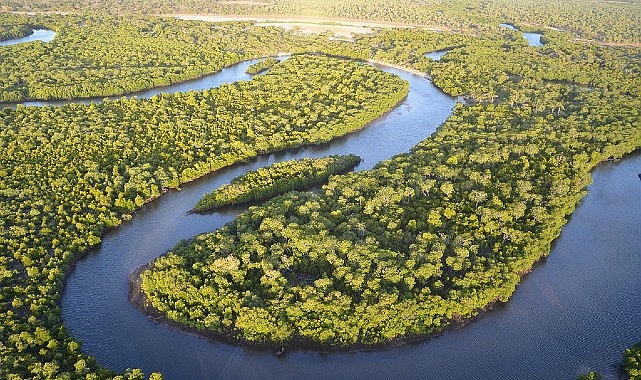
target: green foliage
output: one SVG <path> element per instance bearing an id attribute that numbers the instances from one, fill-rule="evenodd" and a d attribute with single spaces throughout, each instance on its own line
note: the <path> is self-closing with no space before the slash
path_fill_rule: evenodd
<path id="1" fill-rule="evenodd" d="M 245 59 L 261 57 L 279 51 L 287 51 L 301 39 L 277 28 L 252 28 L 246 23 L 211 24 L 178 20 L 169 18 L 141 18 L 117 17 L 109 18 L 86 15 L 82 16 L 39 16 L 32 20 L 58 32 L 54 40 L 48 43 L 35 42 L 2 48 L 3 58 L 0 62 L 0 101 L 7 102 L 23 101 L 29 99 L 59 99 L 101 97 L 129 93 L 155 87 L 168 85 L 218 71 L 224 67 Z M 21 17 L 13 22 L 22 22 Z"/>
<path id="2" fill-rule="evenodd" d="M 253 342 L 309 342 L 327 345 L 376 344 L 411 335 L 432 333 L 477 314 L 494 301 L 507 301 L 524 273 L 547 252 L 589 182 L 589 171 L 603 159 L 622 156 L 641 146 L 638 51 L 631 48 L 611 48 L 571 43 L 560 33 L 548 32 L 544 48 L 533 48 L 509 30 L 490 38 L 438 35 L 426 31 L 391 30 L 355 38 L 357 46 L 373 46 L 372 57 L 427 70 L 444 90 L 455 95 L 467 95 L 470 106 L 457 105 L 454 114 L 437 133 L 414 148 L 410 154 L 398 156 L 371 171 L 333 178 L 320 194 L 289 194 L 250 210 L 219 231 L 201 236 L 156 261 L 154 267 L 142 274 L 143 286 L 152 306 L 183 324 Z M 426 52 L 444 48 L 453 49 L 437 63 L 424 58 Z"/>
<path id="3" fill-rule="evenodd" d="M 601 375 L 598 373 L 594 372 L 590 372 L 587 374 L 582 374 L 577 377 L 578 380 L 599 380 L 601 379 Z"/>
<path id="4" fill-rule="evenodd" d="M 236 339 L 262 343 L 303 342 L 335 346 L 384 343 L 407 336 L 434 333 L 463 319 L 473 317 L 494 301 L 507 301 L 525 272 L 545 254 L 590 182 L 589 171 L 599 162 L 611 156 L 619 157 L 641 146 L 640 99 L 607 92 L 569 90 L 560 85 L 542 86 L 530 99 L 545 104 L 538 110 L 527 107 L 511 107 L 507 99 L 499 104 L 457 105 L 453 115 L 435 134 L 415 147 L 410 154 L 399 155 L 370 171 L 333 177 L 320 193 L 290 193 L 245 212 L 232 223 L 213 233 L 201 235 L 157 260 L 152 268 L 142 273 L 142 287 L 152 306 L 175 320 L 195 328 L 227 334 Z M 554 101 L 545 97 L 554 87 L 562 99 L 563 112 L 553 111 Z"/>
<path id="5" fill-rule="evenodd" d="M 64 280 L 74 261 L 90 247 L 99 244 L 104 231 L 119 224 L 131 212 L 162 193 L 163 188 L 176 186 L 223 167 L 263 153 L 327 141 L 360 128 L 387 111 L 407 95 L 407 82 L 365 64 L 319 56 L 295 56 L 261 76 L 208 91 L 156 96 L 148 100 L 124 99 L 97 104 L 56 107 L 19 107 L 0 111 L 0 318 L 0 377 L 65 377 L 97 374 L 100 378 L 110 373 L 98 368 L 94 360 L 81 354 L 78 346 L 63 329 L 58 305 Z M 139 378 L 141 373 L 134 369 L 126 377 Z"/>
<path id="6" fill-rule="evenodd" d="M 507 301 L 523 273 L 548 250 L 589 181 L 589 170 L 604 159 L 622 156 L 641 146 L 639 48 L 574 43 L 576 37 L 639 43 L 638 3 L 606 2 L 493 2 L 480 7 L 474 2 L 400 2 L 381 7 L 379 1 L 322 2 L 279 0 L 259 5 L 206 3 L 218 12 L 311 14 L 319 16 L 358 17 L 435 25 L 472 34 L 435 33 L 418 28 L 379 30 L 372 34 L 355 36 L 354 42 L 328 40 L 327 36 L 301 36 L 271 27 L 254 27 L 247 23 L 204 23 L 145 17 L 47 16 L 1 15 L 9 37 L 30 26 L 45 26 L 58 32 L 55 41 L 2 47 L 0 97 L 6 100 L 118 94 L 195 77 L 240 60 L 284 51 L 328 53 L 366 60 L 376 59 L 426 72 L 449 94 L 466 96 L 470 106 L 458 105 L 453 116 L 433 137 L 371 171 L 334 177 L 319 194 L 291 193 L 250 211 L 219 231 L 198 237 L 156 261 L 152 270 L 143 273 L 145 290 L 156 308 L 182 323 L 252 341 L 288 342 L 295 338 L 328 345 L 373 344 L 441 330 L 444 326 L 478 314 L 493 300 Z M 64 330 L 58 305 L 65 276 L 84 250 L 99 243 L 104 230 L 117 225 L 140 205 L 171 187 L 256 154 L 324 141 L 358 128 L 387 110 L 407 93 L 406 83 L 363 65 L 324 58 L 295 57 L 253 80 L 205 92 L 159 96 L 146 101 L 120 100 L 97 105 L 2 110 L 0 119 L 0 378 L 113 377 L 84 354 Z M 544 47 L 529 48 L 516 32 L 497 28 L 498 21 L 542 25 Z M 90 5 L 124 13 L 149 11 L 147 1 L 101 1 Z M 77 9 L 78 2 L 36 0 L 26 5 L 43 10 Z M 153 12 L 198 9 L 198 2 L 155 2 Z M 453 49 L 439 62 L 424 58 L 424 53 L 445 48 Z M 575 34 L 551 31 L 543 26 L 559 26 Z M 123 376 L 137 378 L 141 372 L 131 369 Z M 11 1 L 7 6 L 25 8 L 21 1 Z M 172 288 L 161 285 L 166 280 L 176 280 Z"/>
<path id="7" fill-rule="evenodd" d="M 258 1 L 214 2 L 207 0 L 193 0 L 188 2 L 169 0 L 148 1 L 126 0 L 108 0 L 83 4 L 84 9 L 114 14 L 199 14 L 236 15 L 313 16 L 324 19 L 330 18 L 351 20 L 355 19 L 425 26 L 437 29 L 481 33 L 495 32 L 502 21 L 537 28 L 556 28 L 572 32 L 576 37 L 604 41 L 641 43 L 641 4 L 637 1 L 609 1 L 571 0 L 561 2 L 553 0 L 501 0 L 497 1 L 475 0 L 406 0 L 394 2 L 382 0 L 264 0 Z M 14 0 L 9 2 L 13 9 L 22 10 L 26 5 L 31 9 L 49 10 L 53 9 L 75 11 L 79 8 L 77 0 Z"/>
<path id="8" fill-rule="evenodd" d="M 631 348 L 626 350 L 624 354 L 623 367 L 626 372 L 628 376 L 631 380 L 636 380 L 641 379 L 641 342 L 635 345 Z"/>
<path id="9" fill-rule="evenodd" d="M 270 57 L 250 66 L 246 69 L 246 73 L 252 75 L 258 74 L 265 71 L 269 69 L 279 62 L 280 61 L 272 57 Z"/>
<path id="10" fill-rule="evenodd" d="M 4 14 L 0 14 L 0 41 L 3 41 L 15 38 L 24 37 L 29 35 L 33 32 L 33 28 L 29 23 L 29 19 L 25 17 L 20 17 L 9 15 Z"/>
<path id="11" fill-rule="evenodd" d="M 233 179 L 230 184 L 223 186 L 211 193 L 203 196 L 193 210 L 197 212 L 201 212 L 229 205 L 267 200 L 281 194 L 295 190 L 304 190 L 327 182 L 330 176 L 345 173 L 354 168 L 360 161 L 360 157 L 352 155 L 334 156 L 316 159 L 308 158 L 277 163 L 265 168 L 261 168 L 255 171 L 251 171 Z"/>

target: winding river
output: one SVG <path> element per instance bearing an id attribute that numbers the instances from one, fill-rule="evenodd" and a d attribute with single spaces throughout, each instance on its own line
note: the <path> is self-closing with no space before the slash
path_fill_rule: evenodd
<path id="1" fill-rule="evenodd" d="M 161 93 L 171 93 L 193 91 L 201 90 L 218 87 L 222 84 L 236 81 L 249 80 L 253 77 L 244 71 L 252 64 L 259 62 L 261 59 L 253 59 L 231 66 L 223 68 L 220 72 L 213 74 L 167 86 L 154 88 L 130 94 L 126 96 L 143 99 L 152 97 Z M 24 106 L 61 106 L 72 103 L 81 104 L 99 103 L 104 101 L 105 97 L 65 100 L 28 101 L 20 103 Z M 0 103 L 0 107 L 15 107 L 17 104 L 5 103 Z M 289 55 L 281 55 L 276 57 L 280 60 L 287 59 Z M 111 97 L 106 97 L 106 99 L 117 99 L 123 96 L 113 96 Z"/>
<path id="2" fill-rule="evenodd" d="M 469 326 L 423 342 L 381 351 L 327 354 L 294 350 L 277 359 L 272 353 L 210 341 L 154 323 L 128 302 L 128 275 L 138 267 L 170 249 L 179 241 L 216 228 L 233 219 L 243 208 L 205 215 L 187 213 L 201 196 L 246 171 L 287 159 L 354 153 L 364 158 L 357 170 L 368 169 L 381 160 L 407 150 L 432 133 L 450 114 L 455 101 L 442 93 L 423 77 L 385 67 L 410 82 L 410 92 L 405 102 L 366 129 L 323 145 L 270 155 L 226 169 L 184 186 L 182 191 L 171 191 L 134 214 L 133 219 L 105 235 L 101 246 L 78 263 L 67 282 L 61 303 L 64 323 L 72 335 L 82 342 L 82 352 L 96 357 L 99 363 L 111 369 L 141 368 L 147 373 L 160 370 L 167 379 L 313 379 L 464 378 L 468 379 L 535 378 L 574 379 L 579 372 L 600 371 L 606 379 L 618 377 L 618 365 L 624 349 L 641 339 L 641 223 L 641 183 L 637 175 L 641 166 L 641 155 L 634 155 L 616 164 L 604 163 L 593 172 L 594 183 L 555 243 L 549 258 L 523 279 L 512 299 Z M 245 62 L 208 77 L 214 84 L 244 79 L 244 69 L 252 62 Z M 202 88 L 181 83 L 179 91 Z M 159 91 L 172 92 L 178 87 L 172 86 Z"/>

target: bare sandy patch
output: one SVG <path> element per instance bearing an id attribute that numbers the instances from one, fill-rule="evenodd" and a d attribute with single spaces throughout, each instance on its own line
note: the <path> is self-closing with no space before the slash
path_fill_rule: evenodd
<path id="1" fill-rule="evenodd" d="M 352 38 L 354 34 L 366 34 L 374 32 L 371 28 L 361 26 L 349 25 L 318 24 L 310 23 L 287 22 L 257 22 L 255 26 L 267 26 L 280 27 L 286 30 L 291 30 L 296 29 L 302 33 L 307 34 L 319 34 L 327 32 L 332 33 L 336 37 Z"/>
<path id="2" fill-rule="evenodd" d="M 220 4 L 229 5 L 239 5 L 258 6 L 263 6 L 270 5 L 274 4 L 270 2 L 252 1 L 244 1 L 240 0 L 238 1 L 221 1 L 217 2 Z"/>
<path id="3" fill-rule="evenodd" d="M 440 32 L 449 30 L 447 28 L 424 25 L 389 22 L 363 20 L 345 19 L 337 19 L 306 16 L 289 17 L 273 16 L 246 16 L 224 15 L 181 14 L 163 16 L 172 16 L 180 19 L 213 22 L 244 21 L 252 21 L 260 23 L 283 23 L 306 24 L 336 25 L 362 27 L 367 28 L 420 28 Z"/>

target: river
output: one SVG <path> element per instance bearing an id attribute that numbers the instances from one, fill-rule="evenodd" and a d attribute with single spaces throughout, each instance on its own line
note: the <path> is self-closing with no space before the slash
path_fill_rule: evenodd
<path id="1" fill-rule="evenodd" d="M 185 185 L 181 191 L 171 191 L 134 214 L 132 219 L 104 236 L 101 246 L 79 262 L 68 279 L 61 303 L 64 323 L 70 334 L 82 342 L 82 352 L 96 357 L 100 364 L 117 371 L 141 367 L 145 372 L 160 371 L 169 379 L 306 379 L 471 378 L 576 378 L 578 373 L 597 370 L 607 378 L 615 378 L 623 350 L 641 338 L 641 257 L 638 250 L 641 245 L 641 182 L 637 176 L 641 163 L 641 155 L 635 155 L 617 164 L 601 164 L 593 174 L 595 182 L 556 242 L 549 257 L 525 278 L 510 301 L 466 327 L 423 342 L 380 351 L 326 354 L 294 350 L 279 358 L 268 352 L 210 341 L 152 322 L 128 302 L 128 275 L 137 268 L 170 249 L 181 240 L 215 229 L 232 220 L 242 208 L 204 215 L 187 214 L 203 193 L 211 191 L 243 172 L 286 159 L 353 153 L 364 158 L 357 170 L 369 169 L 378 162 L 408 149 L 431 134 L 450 114 L 455 101 L 442 93 L 423 77 L 394 69 L 385 68 L 410 82 L 410 92 L 405 102 L 366 129 L 323 145 L 265 156 L 248 163 L 234 166 Z M 210 80 L 235 81 L 248 62 L 217 73 Z"/>
<path id="2" fill-rule="evenodd" d="M 54 31 L 46 29 L 34 29 L 32 34 L 24 37 L 11 39 L 3 41 L 0 41 L 0 46 L 7 46 L 36 41 L 41 41 L 47 43 L 53 40 L 56 34 Z"/>
<path id="3" fill-rule="evenodd" d="M 543 46 L 542 42 L 541 41 L 542 34 L 538 33 L 526 32 L 522 32 L 522 36 L 528 41 L 528 45 L 531 46 L 535 47 L 539 47 Z M 511 24 L 503 23 L 498 26 L 503 27 L 513 30 L 518 31 L 521 31 L 513 25 Z"/>
<path id="4" fill-rule="evenodd" d="M 425 54 L 425 57 L 429 58 L 435 61 L 438 61 L 452 49 L 445 49 L 443 50 L 439 50 L 431 52 Z"/>
<path id="5" fill-rule="evenodd" d="M 129 94 L 125 97 L 145 99 L 163 93 L 171 93 L 193 91 L 208 89 L 217 87 L 222 84 L 231 82 L 233 77 L 236 81 L 249 80 L 253 77 L 244 71 L 251 65 L 260 61 L 260 59 L 252 59 L 235 65 L 223 68 L 220 72 L 213 74 L 163 87 L 158 87 Z M 99 103 L 104 101 L 104 99 L 116 99 L 124 97 L 122 96 L 114 96 L 110 97 L 86 98 L 87 99 L 29 101 L 19 103 L 24 106 L 35 106 L 39 107 L 46 106 L 61 106 L 72 103 L 81 104 Z M 16 103 L 0 103 L 0 108 L 5 107 L 16 107 Z M 280 55 L 275 57 L 281 61 L 288 58 L 288 55 Z"/>

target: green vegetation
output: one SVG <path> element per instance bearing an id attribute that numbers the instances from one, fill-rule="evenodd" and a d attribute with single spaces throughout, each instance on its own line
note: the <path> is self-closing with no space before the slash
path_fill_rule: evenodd
<path id="1" fill-rule="evenodd" d="M 254 75 L 268 70 L 280 61 L 274 58 L 270 57 L 259 62 L 248 67 L 246 71 L 247 74 Z"/>
<path id="2" fill-rule="evenodd" d="M 78 344 L 69 337 L 62 326 L 58 303 L 65 277 L 75 260 L 90 247 L 99 244 L 105 229 L 118 225 L 127 214 L 161 193 L 163 187 L 174 187 L 217 169 L 267 152 L 327 141 L 359 128 L 386 112 L 408 93 L 407 83 L 394 76 L 360 63 L 318 56 L 295 56 L 261 76 L 208 91 L 156 96 L 148 100 L 124 99 L 97 104 L 44 108 L 28 107 L 6 108 L 0 112 L 0 227 L 0 318 L 3 322 L 0 328 L 0 368 L 2 377 L 44 377 L 65 373 L 77 376 L 99 370 L 92 359 L 81 355 Z"/>
<path id="3" fill-rule="evenodd" d="M 627 376 L 630 380 L 636 380 L 641 379 L 641 341 L 631 348 L 627 349 L 626 350 L 623 356 L 623 361 L 622 368 L 625 372 Z M 587 374 L 582 374 L 578 376 L 578 380 L 601 380 L 601 375 L 596 372 L 591 372 Z"/>
<path id="4" fill-rule="evenodd" d="M 631 348 L 626 350 L 624 356 L 623 367 L 626 372 L 628 376 L 632 380 L 636 380 L 641 379 L 641 341 Z"/>
<path id="5" fill-rule="evenodd" d="M 467 107 L 457 106 L 454 114 L 435 134 L 409 153 L 382 163 L 372 171 L 333 177 L 320 194 L 290 193 L 240 215 L 234 222 L 216 232 L 202 235 L 156 260 L 153 267 L 142 274 L 143 288 L 153 306 L 175 320 L 198 329 L 209 330 L 252 342 L 298 343 L 340 346 L 355 344 L 381 344 L 405 337 L 437 332 L 454 323 L 474 316 L 495 301 L 507 301 L 521 277 L 549 248 L 589 182 L 589 170 L 608 156 L 619 157 L 641 145 L 638 100 L 631 99 L 629 105 L 617 113 L 610 112 L 614 98 L 588 91 L 566 94 L 574 100 L 557 116 L 552 102 L 542 111 L 506 105 L 483 104 Z"/>
<path id="6" fill-rule="evenodd" d="M 84 16 L 63 18 L 41 16 L 35 20 L 56 31 L 57 35 L 53 42 L 21 44 L 3 48 L 3 58 L 0 62 L 0 101 L 8 102 L 32 99 L 56 99 L 98 97 L 122 94 L 159 86 L 163 86 L 217 71 L 240 60 L 264 56 L 266 52 L 278 51 L 287 41 L 282 30 L 271 28 L 260 28 L 261 40 L 255 40 L 255 36 L 247 32 L 247 24 L 210 24 L 163 19 L 137 19 Z M 238 50 L 239 44 L 246 49 Z"/>
<path id="7" fill-rule="evenodd" d="M 323 1 L 309 0 L 212 1 L 206 0 L 192 0 L 188 2 L 179 2 L 171 0 L 147 1 L 125 0 L 107 0 L 84 5 L 84 9 L 120 14 L 218 14 L 237 15 L 314 16 L 320 18 L 356 19 L 407 24 L 424 25 L 439 29 L 481 33 L 495 33 L 499 22 L 508 22 L 527 27 L 542 28 L 551 27 L 572 32 L 576 37 L 601 41 L 641 43 L 641 3 L 635 0 L 627 1 L 604 1 L 572 0 L 561 2 L 549 0 L 407 0 L 392 2 L 381 0 L 327 0 Z M 71 0 L 30 0 L 29 2 L 14 0 L 7 3 L 14 10 L 64 10 L 75 12 L 79 10 L 79 2 Z"/>
<path id="8" fill-rule="evenodd" d="M 266 5 L 208 3 L 211 10 L 238 13 L 310 14 L 322 17 L 367 17 L 374 20 L 429 24 L 467 33 L 436 33 L 420 29 L 391 29 L 354 37 L 354 42 L 331 41 L 325 36 L 300 36 L 273 27 L 252 27 L 250 23 L 202 23 L 159 18 L 1 15 L 7 37 L 40 24 L 58 32 L 53 42 L 2 47 L 0 97 L 6 101 L 36 98 L 92 97 L 119 94 L 199 76 L 240 60 L 270 55 L 281 51 L 316 52 L 389 62 L 427 72 L 448 94 L 466 96 L 469 105 L 459 104 L 447 123 L 410 153 L 397 156 L 370 171 L 333 177 L 320 193 L 290 193 L 247 212 L 221 230 L 197 237 L 156 261 L 152 269 L 142 274 L 150 301 L 168 317 L 194 327 L 254 342 L 312 343 L 325 345 L 376 344 L 432 333 L 476 315 L 493 302 L 508 300 L 523 273 L 545 254 L 589 182 L 589 171 L 601 160 L 620 157 L 641 147 L 641 51 L 637 48 L 577 43 L 574 38 L 639 43 L 639 2 L 485 2 L 401 2 L 382 7 L 378 1 L 322 2 L 275 0 Z M 66 274 L 86 249 L 99 243 L 103 232 L 163 190 L 256 154 L 324 141 L 358 128 L 390 108 L 407 93 L 406 83 L 364 65 L 322 57 L 296 56 L 253 80 L 203 92 L 159 96 L 149 100 L 121 100 L 86 106 L 4 109 L 0 118 L 0 378 L 103 377 L 114 375 L 83 354 L 62 325 L 58 303 Z M 530 48 L 518 33 L 497 26 L 498 22 L 513 22 L 525 30 L 526 22 L 541 25 L 545 46 Z M 148 1 L 102 1 L 87 6 L 122 13 L 150 11 Z M 79 2 L 41 0 L 6 4 L 17 9 L 75 10 Z M 198 2 L 154 2 L 152 13 L 200 10 Z M 452 49 L 441 61 L 431 61 L 422 55 L 446 48 Z M 558 26 L 573 33 L 550 31 L 544 26 Z M 140 370 L 131 370 L 124 376 L 140 379 Z M 163 281 L 176 281 L 170 288 Z"/>
<path id="9" fill-rule="evenodd" d="M 428 71 L 440 87 L 454 95 L 466 95 L 471 106 L 457 105 L 454 114 L 436 134 L 417 146 L 411 154 L 400 155 L 370 171 L 333 178 L 319 194 L 287 194 L 241 215 L 231 224 L 213 233 L 202 235 L 155 261 L 152 268 L 142 273 L 142 287 L 149 298 L 149 304 L 172 319 L 192 327 L 251 342 L 344 346 L 363 344 L 379 344 L 433 333 L 472 317 L 496 301 L 506 301 L 531 265 L 549 252 L 550 245 L 585 192 L 591 168 L 604 159 L 621 157 L 641 146 L 639 52 L 632 48 L 610 48 L 568 42 L 566 34 L 549 31 L 544 48 L 531 48 L 516 32 L 506 31 L 499 36 L 484 39 L 458 36 L 430 37 L 427 31 L 393 30 L 357 37 L 356 44 L 376 47 L 371 56 Z M 423 57 L 425 52 L 446 47 L 455 48 L 436 63 Z"/>
<path id="10" fill-rule="evenodd" d="M 360 161 L 360 157 L 352 155 L 332 156 L 316 159 L 308 158 L 272 164 L 268 167 L 248 172 L 232 180 L 230 184 L 224 185 L 210 194 L 205 194 L 193 209 L 197 212 L 202 212 L 228 205 L 262 201 L 266 200 L 293 190 L 304 190 L 327 182 L 330 176 L 345 173 L 353 169 Z"/>
<path id="11" fill-rule="evenodd" d="M 34 31 L 31 25 L 27 24 L 28 20 L 27 18 L 23 17 L 7 16 L 9 15 L 0 14 L 0 41 L 3 41 L 15 38 L 23 37 L 29 35 Z"/>

